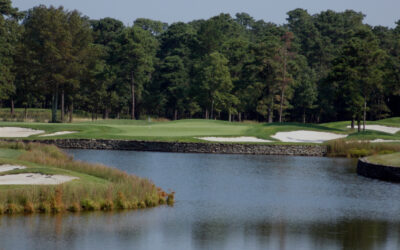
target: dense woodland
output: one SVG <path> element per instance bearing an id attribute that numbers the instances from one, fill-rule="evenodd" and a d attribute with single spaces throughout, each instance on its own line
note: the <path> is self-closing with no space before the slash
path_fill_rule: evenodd
<path id="1" fill-rule="evenodd" d="M 312 15 L 303 9 L 296 9 L 287 13 L 287 24 L 281 25 L 254 19 L 247 13 L 237 13 L 234 18 L 228 14 L 221 14 L 206 20 L 195 20 L 189 23 L 179 22 L 170 24 L 143 18 L 136 19 L 131 26 L 125 26 L 121 21 L 111 18 L 91 20 L 77 11 L 71 11 L 58 7 L 37 6 L 25 12 L 21 12 L 12 7 L 10 0 L 0 0 L 0 104 L 14 112 L 14 107 L 31 108 L 53 108 L 52 121 L 69 121 L 74 109 L 89 111 L 94 117 L 115 118 L 165 117 L 170 119 L 197 118 L 232 120 L 240 121 L 246 119 L 273 122 L 293 121 L 306 122 L 321 122 L 341 120 L 361 121 L 379 119 L 391 116 L 400 116 L 400 21 L 392 28 L 363 24 L 364 14 L 354 11 L 336 12 L 329 10 Z M 56 109 L 61 109 L 61 117 L 56 116 Z"/>

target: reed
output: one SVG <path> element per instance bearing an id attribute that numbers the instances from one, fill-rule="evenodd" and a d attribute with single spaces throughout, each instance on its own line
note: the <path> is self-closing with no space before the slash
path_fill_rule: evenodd
<path id="1" fill-rule="evenodd" d="M 396 152 L 400 152 L 400 144 L 390 143 L 375 143 L 354 141 L 342 140 L 335 140 L 327 143 L 328 149 L 328 156 L 335 157 L 341 157 L 356 158 L 363 157 L 371 155 L 384 154 L 388 154 Z"/>
<path id="2" fill-rule="evenodd" d="M 38 144 L 10 143 L 0 142 L 0 148 L 5 148 L 23 150 L 23 152 L 18 159 L 21 162 L 28 162 L 43 166 L 45 170 L 66 170 L 70 173 L 74 173 L 79 174 L 79 181 L 72 181 L 61 185 L 31 186 L 19 186 L 15 188 L 0 188 L 0 214 L 31 213 L 35 212 L 48 213 L 91 211 L 97 210 L 108 211 L 116 209 L 134 209 L 139 208 L 152 207 L 165 204 L 172 205 L 173 201 L 168 193 L 157 187 L 149 180 L 130 175 L 122 171 L 99 164 L 92 164 L 73 160 L 73 158 L 54 146 Z"/>

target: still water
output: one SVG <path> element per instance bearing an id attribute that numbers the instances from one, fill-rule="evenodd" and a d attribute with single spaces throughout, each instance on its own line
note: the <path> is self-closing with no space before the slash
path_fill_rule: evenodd
<path id="1" fill-rule="evenodd" d="M 348 159 L 305 157 L 239 155 L 189 154 L 119 151 L 68 150 L 76 159 L 106 164 L 154 181 L 159 186 L 168 191 L 172 190 L 176 192 L 176 203 L 174 207 L 161 207 L 145 210 L 105 213 L 98 212 L 94 213 L 55 215 L 9 216 L 0 216 L 0 249 L 304 249 L 308 250 L 319 249 L 400 249 L 400 184 L 393 184 L 357 176 L 355 172 L 356 162 Z"/>

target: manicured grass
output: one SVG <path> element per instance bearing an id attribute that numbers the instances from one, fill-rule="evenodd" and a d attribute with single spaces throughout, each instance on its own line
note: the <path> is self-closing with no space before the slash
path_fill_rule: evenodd
<path id="1" fill-rule="evenodd" d="M 284 123 L 265 123 L 233 122 L 198 119 L 189 119 L 187 120 L 155 122 L 150 122 L 146 120 L 107 120 L 89 121 L 69 123 L 39 123 L 17 122 L 0 122 L 0 126 L 24 127 L 29 128 L 43 130 L 47 133 L 51 133 L 59 131 L 77 131 L 77 133 L 71 134 L 48 137 L 41 137 L 38 135 L 31 136 L 26 139 L 44 139 L 67 138 L 96 139 L 120 139 L 137 140 L 160 141 L 195 142 L 207 142 L 196 138 L 206 136 L 230 137 L 245 136 L 250 136 L 277 141 L 270 137 L 280 131 L 311 130 L 344 134 L 350 134 L 345 140 L 370 140 L 377 139 L 400 140 L 400 132 L 394 135 L 377 131 L 368 131 L 359 133 L 355 130 L 348 129 L 349 121 L 345 122 L 336 122 L 320 124 Z M 391 118 L 379 121 L 369 122 L 367 124 L 377 124 L 391 126 L 400 126 L 400 118 Z"/>
<path id="2" fill-rule="evenodd" d="M 35 144 L 11 143 L 0 142 L 0 164 L 12 164 L 25 166 L 26 169 L 13 170 L 0 173 L 0 175 L 27 173 L 37 173 L 49 175 L 64 175 L 78 177 L 78 179 L 59 185 L 0 185 L 0 214 L 5 213 L 12 214 L 26 212 L 58 212 L 69 211 L 73 212 L 91 210 L 135 209 L 155 206 L 167 203 L 173 203 L 173 193 L 168 194 L 155 186 L 151 181 L 127 174 L 119 170 L 98 164 L 92 164 L 75 161 L 67 155 L 54 146 Z"/>
<path id="3" fill-rule="evenodd" d="M 380 155 L 371 156 L 367 158 L 368 162 L 369 162 L 381 165 L 391 166 L 400 167 L 400 153 L 396 153 L 392 154 Z"/>
<path id="4" fill-rule="evenodd" d="M 197 119 L 191 119 L 189 120 L 184 120 L 165 122 L 149 122 L 141 120 L 104 120 L 89 122 L 63 123 L 33 123 L 11 122 L 0 122 L 0 126 L 4 126 L 23 127 L 44 130 L 48 133 L 60 131 L 78 131 L 79 133 L 58 136 L 53 138 L 86 138 L 119 139 L 131 139 L 154 140 L 168 141 L 175 140 L 190 140 L 197 141 L 192 137 L 205 136 L 255 136 L 260 138 L 273 139 L 269 137 L 279 131 L 310 130 L 323 131 L 337 133 L 355 133 L 346 127 L 348 122 L 321 124 L 283 123 L 244 123 Z M 374 136 L 400 137 L 400 135 L 392 135 L 380 132 L 367 131 Z M 29 138 L 47 139 L 36 135 Z"/>

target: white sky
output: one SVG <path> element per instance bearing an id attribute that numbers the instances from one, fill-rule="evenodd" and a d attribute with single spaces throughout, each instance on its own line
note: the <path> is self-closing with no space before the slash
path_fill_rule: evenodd
<path id="1" fill-rule="evenodd" d="M 230 13 L 233 17 L 236 12 L 245 12 L 257 19 L 261 19 L 278 24 L 286 23 L 286 13 L 296 8 L 306 8 L 311 15 L 327 9 L 338 11 L 343 11 L 347 9 L 351 9 L 362 12 L 366 15 L 365 22 L 371 25 L 380 25 L 394 27 L 396 21 L 400 19 L 400 0 L 240 0 L 168 0 L 12 0 L 14 7 L 18 7 L 21 10 L 26 10 L 40 4 L 59 6 L 61 5 L 70 10 L 77 9 L 83 14 L 91 18 L 96 19 L 107 17 L 112 17 L 122 21 L 126 25 L 131 25 L 136 18 L 143 17 L 170 23 L 181 21 L 187 22 L 197 19 L 207 19 L 220 13 Z"/>

